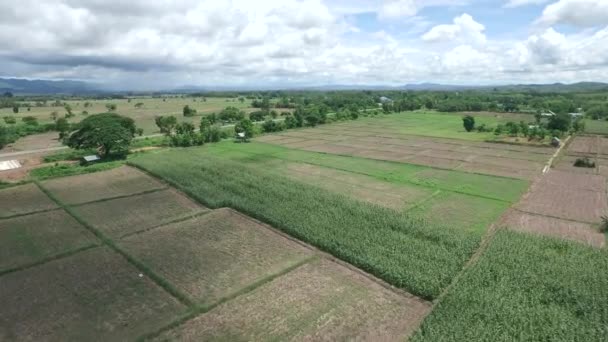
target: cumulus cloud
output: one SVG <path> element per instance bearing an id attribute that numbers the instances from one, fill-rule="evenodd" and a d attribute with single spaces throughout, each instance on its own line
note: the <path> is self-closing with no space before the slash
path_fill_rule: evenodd
<path id="1" fill-rule="evenodd" d="M 556 24 L 568 24 L 580 27 L 587 27 L 608 25 L 608 1 L 604 0 L 560 0 L 555 3 L 548 5 L 544 10 L 541 17 L 536 21 L 539 24 L 547 27 Z"/>
<path id="2" fill-rule="evenodd" d="M 422 39 L 427 42 L 435 42 L 458 41 L 469 42 L 477 44 L 484 44 L 487 38 L 483 32 L 485 30 L 485 26 L 475 21 L 473 17 L 466 13 L 453 19 L 453 24 L 445 24 L 436 26 L 432 28 L 426 33 L 422 35 Z"/>
<path id="3" fill-rule="evenodd" d="M 468 0 L 391 0 L 380 3 L 362 0 L 266 0 L 262 3 L 245 0 L 217 1 L 211 0 L 20 0 L 20 7 L 0 0 L 0 76 L 71 78 L 106 82 L 122 88 L 151 89 L 166 89 L 176 85 L 191 84 L 213 86 L 336 84 L 399 84 L 425 81 L 474 83 L 485 80 L 493 82 L 515 78 L 521 82 L 527 79 L 565 80 L 586 75 L 597 77 L 608 76 L 608 29 L 593 27 L 565 35 L 548 26 L 531 35 L 505 41 L 486 36 L 485 26 L 466 13 L 456 17 L 451 24 L 438 25 L 421 10 L 431 6 L 462 6 L 472 2 Z M 377 27 L 358 27 L 352 16 L 362 13 L 378 17 Z M 547 23 L 567 23 L 569 19 L 550 5 L 545 11 L 551 19 Z M 556 5 L 576 2 L 561 0 Z"/>

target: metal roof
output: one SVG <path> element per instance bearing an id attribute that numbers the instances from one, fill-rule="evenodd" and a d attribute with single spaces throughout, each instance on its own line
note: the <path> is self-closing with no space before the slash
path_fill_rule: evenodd
<path id="1" fill-rule="evenodd" d="M 91 155 L 83 157 L 84 160 L 88 162 L 100 160 L 100 157 L 96 155 Z"/>
<path id="2" fill-rule="evenodd" d="M 17 160 L 9 160 L 7 161 L 0 161 L 0 171 L 4 171 L 9 170 L 20 168 L 21 166 L 20 162 Z"/>

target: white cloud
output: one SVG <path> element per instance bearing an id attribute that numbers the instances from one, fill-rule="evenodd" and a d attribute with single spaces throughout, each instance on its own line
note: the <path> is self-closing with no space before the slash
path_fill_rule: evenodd
<path id="1" fill-rule="evenodd" d="M 473 17 L 466 13 L 453 19 L 453 24 L 447 24 L 439 25 L 434 27 L 422 36 L 422 39 L 427 42 L 448 42 L 453 41 L 468 42 L 478 44 L 482 44 L 486 42 L 486 37 L 484 33 L 485 26 L 475 21 Z"/>
<path id="2" fill-rule="evenodd" d="M 435 7 L 439 6 L 443 7 L 452 6 L 461 6 L 469 4 L 470 0 L 383 0 L 383 3 L 378 12 L 378 19 L 393 19 L 405 17 L 411 17 L 417 14 L 422 9 L 426 7 Z"/>
<path id="3" fill-rule="evenodd" d="M 560 0 L 555 3 L 548 5 L 544 10 L 541 17 L 537 21 L 538 24 L 548 27 L 558 23 L 568 24 L 580 27 L 587 27 L 608 25 L 608 1 L 604 0 Z"/>
<path id="4" fill-rule="evenodd" d="M 462 6 L 469 0 L 404 0 L 381 3 L 362 0 L 238 0 L 226 1 L 204 0 L 130 0 L 126 3 L 122 0 L 21 0 L 19 7 L 0 0 L 0 76 L 71 78 L 108 82 L 123 87 L 158 89 L 183 84 L 217 85 L 354 84 L 399 84 L 422 81 L 465 83 L 539 80 L 564 81 L 608 76 L 608 29 L 593 27 L 566 34 L 547 26 L 530 36 L 508 41 L 486 36 L 483 17 L 478 21 L 466 13 L 453 19 L 453 23 L 429 28 L 431 18 L 422 16 L 419 10 L 431 6 Z M 396 5 L 383 18 L 396 20 L 374 22 L 378 27 L 355 27 L 354 13 L 376 13 Z M 563 15 L 556 22 L 569 22 Z M 573 8 L 586 11 L 582 6 Z"/>
<path id="5" fill-rule="evenodd" d="M 513 8 L 531 5 L 538 5 L 546 3 L 550 1 L 551 0 L 510 0 L 502 7 L 509 8 Z"/>

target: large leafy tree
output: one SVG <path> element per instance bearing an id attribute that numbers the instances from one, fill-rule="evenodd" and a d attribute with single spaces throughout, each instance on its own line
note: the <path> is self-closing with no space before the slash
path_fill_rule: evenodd
<path id="1" fill-rule="evenodd" d="M 97 148 L 103 159 L 111 154 L 125 154 L 128 150 L 130 143 L 136 131 L 135 122 L 130 118 L 113 113 L 104 113 L 90 116 L 84 119 L 76 126 L 76 130 L 72 132 L 67 140 L 68 146 L 78 149 L 88 149 Z"/>
<path id="2" fill-rule="evenodd" d="M 467 132 L 471 132 L 475 127 L 475 120 L 473 116 L 468 115 L 464 117 L 463 118 L 463 125 L 465 129 Z"/>

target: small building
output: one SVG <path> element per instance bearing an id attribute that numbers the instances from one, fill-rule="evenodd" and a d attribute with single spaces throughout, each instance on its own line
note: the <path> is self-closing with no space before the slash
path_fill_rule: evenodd
<path id="1" fill-rule="evenodd" d="M 81 161 L 81 164 L 89 164 L 97 162 L 101 160 L 101 158 L 97 155 L 87 155 L 89 156 L 84 156 Z"/>
<path id="2" fill-rule="evenodd" d="M 552 117 L 556 115 L 555 113 L 549 110 L 548 112 L 541 113 L 541 116 L 544 117 Z"/>
<path id="3" fill-rule="evenodd" d="M 238 132 L 236 135 L 236 137 L 237 141 L 242 142 L 246 142 L 247 140 L 247 138 L 245 132 Z"/>
<path id="4" fill-rule="evenodd" d="M 383 103 L 392 103 L 393 101 L 393 100 L 387 97 L 383 96 L 380 97 L 380 102 Z"/>
<path id="5" fill-rule="evenodd" d="M 551 145 L 555 147 L 560 147 L 561 145 L 561 140 L 559 138 L 555 137 L 553 137 L 551 141 Z"/>

